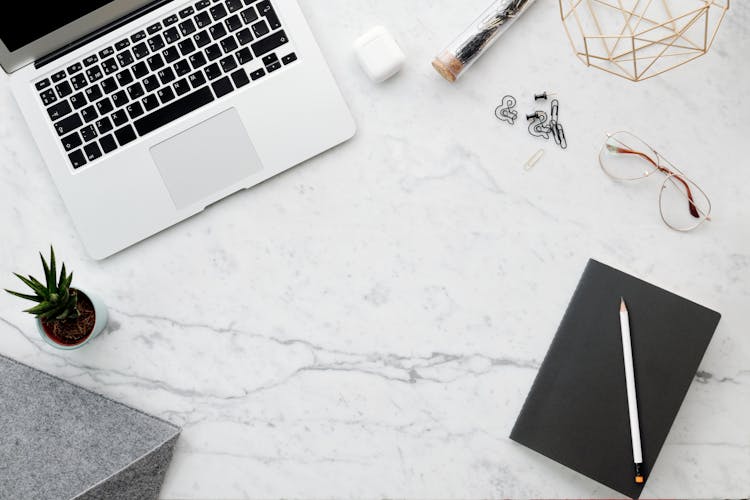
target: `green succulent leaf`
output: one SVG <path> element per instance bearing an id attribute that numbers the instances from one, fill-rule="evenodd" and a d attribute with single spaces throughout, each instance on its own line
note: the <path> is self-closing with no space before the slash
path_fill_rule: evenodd
<path id="1" fill-rule="evenodd" d="M 17 297 L 36 302 L 42 302 L 43 298 L 36 295 L 32 295 L 26 294 L 21 293 L 6 289 L 5 290 L 6 292 Z"/>
<path id="2" fill-rule="evenodd" d="M 30 275 L 26 277 L 17 273 L 13 273 L 33 291 L 34 295 L 7 290 L 8 293 L 23 299 L 29 300 L 38 303 L 34 306 L 25 310 L 41 319 L 50 320 L 60 320 L 76 318 L 80 315 L 77 308 L 78 298 L 75 292 L 70 289 L 73 277 L 73 273 L 68 274 L 65 264 L 61 264 L 61 271 L 58 278 L 56 259 L 54 249 L 51 245 L 49 263 L 40 251 L 40 257 L 43 267 L 46 285 Z"/>
<path id="3" fill-rule="evenodd" d="M 46 298 L 47 294 L 47 289 L 32 277 L 27 278 L 17 273 L 14 273 L 17 277 L 39 295 Z"/>

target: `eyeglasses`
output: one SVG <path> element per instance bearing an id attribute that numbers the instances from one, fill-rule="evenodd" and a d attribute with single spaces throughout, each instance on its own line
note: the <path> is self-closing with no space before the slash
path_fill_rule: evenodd
<path id="1" fill-rule="evenodd" d="M 704 191 L 678 169 L 646 143 L 631 133 L 622 131 L 608 134 L 599 154 L 599 162 L 602 169 L 607 175 L 616 180 L 623 181 L 640 180 L 658 172 L 666 176 L 659 193 L 659 203 L 661 218 L 667 226 L 677 231 L 686 232 L 695 229 L 705 221 L 710 221 L 711 203 Z"/>

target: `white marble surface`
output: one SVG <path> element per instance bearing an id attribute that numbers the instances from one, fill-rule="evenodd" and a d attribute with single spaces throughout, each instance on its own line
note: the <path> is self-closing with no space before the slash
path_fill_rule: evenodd
<path id="1" fill-rule="evenodd" d="M 593 256 L 723 312 L 723 318 L 646 487 L 644 497 L 747 497 L 750 493 L 750 180 L 747 157 L 750 110 L 750 16 L 746 2 L 736 2 L 711 54 L 668 75 L 636 85 L 584 67 L 570 53 L 553 0 L 541 0 L 456 87 L 440 80 L 428 62 L 487 1 L 303 0 L 302 5 L 358 122 L 359 134 L 349 143 L 101 263 L 88 260 L 9 91 L 6 77 L 0 78 L 0 286 L 15 285 L 11 270 L 37 271 L 36 251 L 53 242 L 82 285 L 100 291 L 111 308 L 112 329 L 83 351 L 62 354 L 43 344 L 17 299 L 0 295 L 0 352 L 184 426 L 163 498 L 384 497 L 439 498 L 500 497 L 618 497 L 617 493 L 514 444 L 507 437 L 586 260 Z M 613 184 L 600 171 L 594 158 L 606 130 L 624 129 L 639 132 L 700 183 L 714 202 L 714 221 L 691 235 L 672 233 L 658 219 L 656 181 L 630 185 Z M 506 92 L 518 96 L 522 113 L 531 109 L 530 94 L 544 89 L 558 92 L 570 147 L 564 152 L 530 138 L 521 124 L 512 128 L 492 118 L 492 110 Z M 381 86 L 368 82 L 348 50 L 355 36 L 379 22 L 389 26 L 409 56 L 405 72 Z M 528 173 L 521 164 L 541 145 L 548 154 Z"/>

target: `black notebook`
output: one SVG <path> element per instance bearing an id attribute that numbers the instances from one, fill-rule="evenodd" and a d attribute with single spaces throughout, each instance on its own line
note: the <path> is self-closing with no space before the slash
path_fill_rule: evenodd
<path id="1" fill-rule="evenodd" d="M 639 415 L 646 482 L 720 318 L 720 314 L 591 259 L 587 265 L 512 431 L 510 438 L 631 498 L 638 498 L 645 484 L 635 484 L 619 315 L 620 297 L 625 299 L 629 312 Z"/>

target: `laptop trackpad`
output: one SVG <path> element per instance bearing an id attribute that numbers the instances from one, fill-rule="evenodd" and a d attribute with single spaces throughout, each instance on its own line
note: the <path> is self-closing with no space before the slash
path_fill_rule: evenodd
<path id="1" fill-rule="evenodd" d="M 209 196 L 229 187 L 263 168 L 246 130 L 235 108 L 231 108 L 151 148 L 151 153 L 176 207 L 181 209 L 208 198 Z"/>

